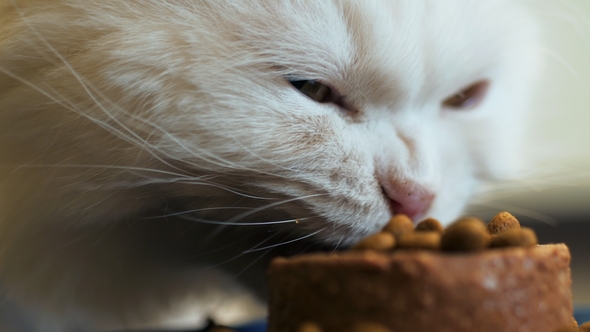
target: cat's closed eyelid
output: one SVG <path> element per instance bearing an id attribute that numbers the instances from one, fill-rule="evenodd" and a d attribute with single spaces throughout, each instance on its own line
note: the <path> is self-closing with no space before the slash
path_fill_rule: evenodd
<path id="1" fill-rule="evenodd" d="M 330 103 L 336 105 L 348 115 L 355 116 L 360 115 L 360 110 L 346 101 L 346 97 L 338 92 L 338 90 L 328 84 L 323 83 L 320 81 L 308 79 L 286 78 L 289 83 L 296 89 L 309 98 L 319 103 L 323 104 Z"/>
<path id="2" fill-rule="evenodd" d="M 313 80 L 295 80 L 290 82 L 295 88 L 308 97 L 317 102 L 322 103 L 331 102 L 333 92 L 331 88 L 327 85 L 317 81 Z"/>
<path id="3" fill-rule="evenodd" d="M 481 104 L 485 98 L 489 89 L 490 83 L 488 80 L 482 80 L 476 82 L 465 88 L 453 95 L 449 97 L 442 102 L 443 107 L 453 110 L 469 110 L 474 108 Z"/>

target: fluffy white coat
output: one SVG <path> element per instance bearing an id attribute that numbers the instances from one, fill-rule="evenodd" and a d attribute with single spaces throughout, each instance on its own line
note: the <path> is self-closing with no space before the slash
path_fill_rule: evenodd
<path id="1" fill-rule="evenodd" d="M 426 214 L 447 222 L 460 214 L 479 181 L 505 176 L 518 164 L 520 127 L 538 62 L 537 29 L 526 11 L 513 1 L 411 0 L 0 0 L 0 284 L 4 296 L 35 316 L 43 330 L 89 330 L 197 322 L 210 315 L 230 324 L 264 312 L 260 302 L 244 289 L 261 287 L 264 262 L 275 245 L 287 242 L 301 252 L 311 241 L 331 248 L 347 246 L 383 226 L 392 213 L 384 189 L 423 187 L 435 197 Z M 317 103 L 296 90 L 285 78 L 311 79 L 331 85 L 355 111 L 330 103 Z M 456 110 L 444 107 L 442 101 L 481 79 L 491 82 L 485 99 L 474 109 Z"/>

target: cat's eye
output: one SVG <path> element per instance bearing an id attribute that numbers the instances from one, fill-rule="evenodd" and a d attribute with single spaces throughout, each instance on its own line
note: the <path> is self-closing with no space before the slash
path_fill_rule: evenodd
<path id="1" fill-rule="evenodd" d="M 451 96 L 443 101 L 443 106 L 453 109 L 468 109 L 473 108 L 480 104 L 483 100 L 487 92 L 489 84 L 487 81 L 482 81 L 475 83 L 470 86 Z"/>
<path id="2" fill-rule="evenodd" d="M 320 103 L 326 103 L 334 101 L 334 95 L 331 88 L 328 86 L 319 82 L 312 80 L 288 80 L 295 88 L 308 97 L 313 100 Z"/>

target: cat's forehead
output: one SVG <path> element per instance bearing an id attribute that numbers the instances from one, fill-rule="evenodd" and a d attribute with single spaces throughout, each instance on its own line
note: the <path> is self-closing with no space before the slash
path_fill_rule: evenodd
<path id="1" fill-rule="evenodd" d="M 425 0 L 326 0 L 322 1 L 299 1 L 297 5 L 278 5 L 273 22 L 267 22 L 276 28 L 276 34 L 266 32 L 258 35 L 265 42 L 269 42 L 268 49 L 277 53 L 276 58 L 281 61 L 298 75 L 327 80 L 334 84 L 345 85 L 344 89 L 354 91 L 371 84 L 376 94 L 383 94 L 382 89 L 395 89 L 397 93 L 408 94 L 428 93 L 437 87 L 451 84 L 466 84 L 478 73 L 482 73 L 500 62 L 504 50 L 510 48 L 510 43 L 518 40 L 518 34 L 526 33 L 527 26 L 522 21 L 517 6 L 504 0 L 487 1 L 483 2 L 455 0 L 436 1 Z"/>
<path id="2" fill-rule="evenodd" d="M 471 1 L 453 0 L 437 1 L 421 0 L 403 1 L 343 1 L 342 5 L 345 11 L 355 49 L 358 61 L 351 69 L 366 84 L 376 80 L 384 87 L 393 87 L 397 90 L 421 98 L 430 93 L 454 93 L 459 86 L 471 84 L 476 79 L 484 78 L 499 65 L 506 63 L 504 57 L 525 38 L 530 27 L 520 14 L 519 7 L 501 0 L 489 1 Z M 444 91 L 445 86 L 451 86 L 449 91 Z"/>

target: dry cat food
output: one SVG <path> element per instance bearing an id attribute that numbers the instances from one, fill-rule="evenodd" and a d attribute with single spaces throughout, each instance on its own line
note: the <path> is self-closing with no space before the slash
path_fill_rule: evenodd
<path id="1" fill-rule="evenodd" d="M 414 231 L 414 226 L 412 221 L 407 215 L 399 214 L 392 217 L 388 223 L 383 229 L 382 232 L 384 232 L 393 234 L 396 239 L 405 234 L 410 233 Z"/>
<path id="2" fill-rule="evenodd" d="M 353 332 L 393 332 L 392 330 L 380 324 L 367 322 L 356 324 L 352 331 Z M 590 332 L 590 322 L 583 324 L 578 327 L 574 319 L 571 327 L 567 327 L 560 329 L 554 332 Z M 325 332 L 315 323 L 308 322 L 301 325 L 297 331 L 298 332 Z"/>
<path id="3" fill-rule="evenodd" d="M 439 248 L 441 240 L 441 235 L 437 232 L 413 232 L 402 235 L 398 241 L 397 248 L 418 249 L 432 250 L 436 250 Z"/>
<path id="4" fill-rule="evenodd" d="M 570 253 L 565 244 L 537 245 L 537 238 L 532 230 L 520 226 L 518 220 L 508 213 L 499 213 L 487 224 L 477 217 L 462 218 L 444 229 L 436 219 L 426 219 L 414 227 L 412 221 L 405 215 L 395 215 L 381 231 L 360 241 L 351 251 L 306 254 L 288 258 L 275 258 L 268 271 L 269 301 L 269 332 L 396 332 L 400 331 L 481 332 L 515 331 L 524 332 L 589 331 L 585 324 L 579 329 L 572 320 L 573 312 L 570 271 Z"/>
<path id="5" fill-rule="evenodd" d="M 452 224 L 444 231 L 441 240 L 440 249 L 446 251 L 478 251 L 483 250 L 488 247 L 491 241 L 491 235 L 488 233 L 484 224 L 480 219 L 474 218 L 463 218 Z"/>
<path id="6" fill-rule="evenodd" d="M 421 222 L 414 228 L 411 220 L 405 215 L 395 215 L 380 232 L 364 239 L 354 246 L 353 250 L 367 250 L 388 251 L 396 249 L 412 249 L 439 250 L 447 252 L 471 252 L 484 250 L 490 248 L 515 247 L 530 247 L 537 244 L 537 237 L 532 229 L 521 227 L 517 219 L 508 212 L 500 212 L 487 225 L 479 218 L 471 217 L 463 218 L 450 225 L 445 230 L 438 220 L 430 218 Z"/>
<path id="7" fill-rule="evenodd" d="M 374 235 L 368 237 L 362 240 L 355 245 L 355 249 L 366 249 L 379 250 L 384 251 L 393 249 L 396 245 L 396 240 L 392 234 L 387 232 L 381 232 Z"/>
<path id="8" fill-rule="evenodd" d="M 490 220 L 490 222 L 486 225 L 488 232 L 492 235 L 498 234 L 509 230 L 516 229 L 520 229 L 520 224 L 518 220 L 514 216 L 507 212 L 500 212 Z"/>
<path id="9" fill-rule="evenodd" d="M 416 225 L 415 231 L 418 232 L 427 232 L 431 231 L 439 233 L 443 233 L 444 229 L 444 228 L 441 223 L 437 220 L 433 218 L 429 218 L 422 221 Z"/>
<path id="10" fill-rule="evenodd" d="M 352 328 L 351 332 L 393 332 L 392 330 L 380 324 L 371 322 L 362 322 L 357 324 Z M 324 332 L 316 323 L 306 322 L 300 326 L 297 330 L 297 332 Z"/>
<path id="11" fill-rule="evenodd" d="M 579 326 L 577 326 L 577 324 L 574 319 L 574 321 L 571 327 L 566 327 L 558 330 L 555 332 L 590 332 L 590 322 L 587 322 Z"/>

